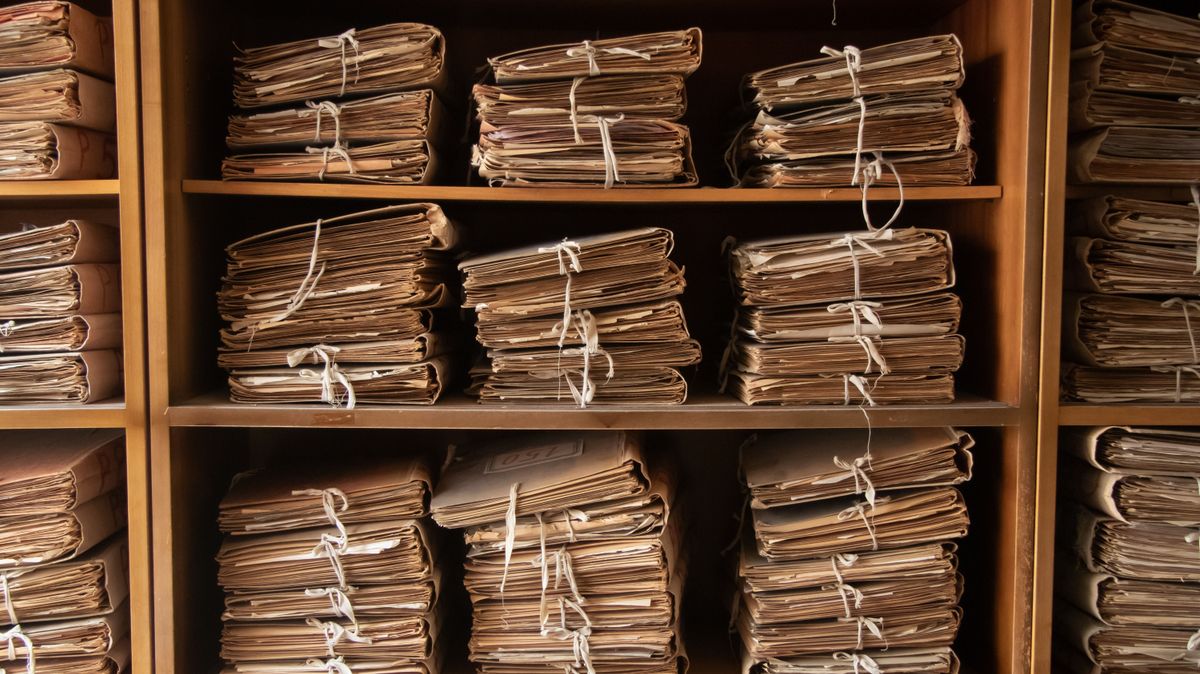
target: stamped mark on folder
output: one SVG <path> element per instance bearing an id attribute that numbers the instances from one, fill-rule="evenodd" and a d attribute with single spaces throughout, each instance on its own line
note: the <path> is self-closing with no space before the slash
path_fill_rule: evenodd
<path id="1" fill-rule="evenodd" d="M 485 474 L 500 473 L 527 467 L 563 460 L 582 455 L 583 451 L 583 443 L 581 439 L 576 441 L 542 445 L 499 454 L 491 458 L 484 470 Z"/>

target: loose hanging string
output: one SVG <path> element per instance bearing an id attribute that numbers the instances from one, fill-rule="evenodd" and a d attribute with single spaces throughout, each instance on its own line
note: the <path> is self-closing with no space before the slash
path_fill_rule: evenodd
<path id="1" fill-rule="evenodd" d="M 844 652 L 838 652 L 833 654 L 833 660 L 840 662 L 850 662 L 853 667 L 854 674 L 860 674 L 860 672 L 866 672 L 866 674 L 884 674 L 882 668 L 870 657 L 864 654 Z"/>
<path id="2" fill-rule="evenodd" d="M 0 592 L 3 592 L 6 611 L 9 620 L 9 624 L 14 625 L 20 624 L 15 611 L 14 601 L 12 597 L 8 576 L 6 572 L 0 572 Z"/>
<path id="3" fill-rule="evenodd" d="M 359 43 L 355 36 L 357 32 L 352 28 L 332 38 L 323 38 L 318 40 L 318 46 L 325 48 L 339 48 L 341 64 L 341 83 L 339 96 L 344 96 L 346 92 L 347 78 L 347 60 L 346 47 L 348 43 L 355 51 L 355 64 L 356 72 L 354 80 L 356 84 L 362 71 L 359 62 L 361 55 Z"/>
<path id="4" fill-rule="evenodd" d="M 813 481 L 813 485 L 835 484 L 851 478 L 855 481 L 855 494 L 865 494 L 868 503 L 874 508 L 876 497 L 876 489 L 862 466 L 870 467 L 871 456 L 868 449 L 868 454 L 856 458 L 851 462 L 846 462 L 835 455 L 833 462 L 835 466 L 847 472 Z"/>
<path id="5" fill-rule="evenodd" d="M 26 670 L 27 674 L 36 674 L 34 646 L 28 635 L 24 634 L 20 625 L 14 625 L 7 631 L 0 633 L 0 642 L 5 642 L 7 646 L 7 660 L 12 661 L 17 660 L 16 642 L 20 640 L 26 651 Z"/>
<path id="6" fill-rule="evenodd" d="M 336 649 L 343 639 L 350 642 L 368 645 L 372 643 L 372 638 L 361 636 L 358 632 L 356 627 L 350 630 L 335 622 L 329 621 L 324 621 L 314 618 L 307 618 L 305 622 L 309 626 L 320 630 L 325 641 L 328 655 L 332 659 L 338 657 Z"/>
<path id="7" fill-rule="evenodd" d="M 1192 205 L 1195 206 L 1200 214 L 1200 184 L 1193 184 L 1189 186 L 1192 199 Z M 1198 220 L 1196 240 L 1197 252 L 1196 264 L 1193 271 L 1193 275 L 1200 274 L 1200 220 Z"/>
<path id="8" fill-rule="evenodd" d="M 302 118 L 306 118 L 315 114 L 316 121 L 313 142 L 321 142 L 322 113 L 328 113 L 334 123 L 334 146 L 342 146 L 341 138 L 340 119 L 342 108 L 331 100 L 326 100 L 315 102 L 310 100 L 305 102 L 308 110 L 300 110 L 296 113 Z"/>
<path id="9" fill-rule="evenodd" d="M 1171 374 L 1175 374 L 1175 390 L 1174 403 L 1181 403 L 1183 390 L 1182 385 L 1182 376 L 1185 371 L 1194 375 L 1200 380 L 1200 369 L 1195 367 L 1183 366 L 1152 366 L 1150 369 L 1155 372 Z"/>
<path id="10" fill-rule="evenodd" d="M 613 116 L 593 116 L 597 125 L 605 164 L 605 178 L 604 189 L 611 189 L 615 183 L 620 181 L 618 162 L 611 135 L 611 126 L 624 120 L 624 113 Z"/>
<path id="11" fill-rule="evenodd" d="M 597 49 L 590 40 L 583 40 L 581 46 L 568 48 L 565 53 L 569 58 L 586 57 L 588 62 L 589 76 L 595 76 L 601 73 L 596 57 L 599 52 L 614 55 L 628 55 L 648 61 L 652 59 L 650 54 L 623 47 L 610 47 Z"/>
<path id="12" fill-rule="evenodd" d="M 1189 341 L 1193 357 L 1193 363 L 1200 364 L 1200 352 L 1198 352 L 1194 333 L 1190 322 L 1189 307 L 1196 308 L 1200 308 L 1200 303 L 1187 300 L 1181 297 L 1174 297 L 1165 301 L 1160 305 L 1164 308 L 1170 308 L 1176 306 L 1180 306 L 1184 317 L 1185 327 Z"/>
<path id="13" fill-rule="evenodd" d="M 335 383 L 341 385 L 346 394 L 344 400 L 346 404 L 346 409 L 354 409 L 356 405 L 356 395 L 352 384 L 349 379 L 336 363 L 335 358 L 340 351 L 338 347 L 322 344 L 295 349 L 287 353 L 287 362 L 289 366 L 294 368 L 303 363 L 311 356 L 316 363 L 324 365 L 319 375 L 321 386 L 321 401 L 332 405 L 336 407 L 341 405 L 343 398 L 335 394 Z M 309 377 L 308 370 L 303 370 L 299 373 L 302 378 Z"/>
<path id="14" fill-rule="evenodd" d="M 305 666 L 323 669 L 328 674 L 354 674 L 349 666 L 345 664 L 343 657 L 339 656 L 338 657 L 322 660 L 318 658 L 310 658 L 306 660 Z"/>
<path id="15" fill-rule="evenodd" d="M 306 153 L 311 154 L 321 154 L 322 158 L 322 166 L 318 173 L 318 180 L 323 181 L 328 170 L 330 159 L 330 155 L 341 158 L 346 164 L 349 175 L 356 175 L 356 170 L 346 145 L 336 144 L 334 146 L 312 147 L 310 146 L 305 148 Z"/>
<path id="16" fill-rule="evenodd" d="M 855 374 L 843 374 L 844 386 L 844 405 L 851 405 L 851 394 L 850 389 L 851 383 L 858 390 L 862 399 L 868 405 L 873 407 L 877 405 L 868 391 L 866 379 L 863 376 Z M 870 420 L 868 415 L 868 424 Z"/>
<path id="17" fill-rule="evenodd" d="M 904 186 L 900 175 L 893 162 L 885 159 L 881 151 L 873 151 L 874 159 L 863 166 L 863 178 L 860 186 L 861 196 L 861 208 L 865 223 L 869 231 L 876 231 L 885 230 L 889 227 L 899 218 L 905 203 Z M 885 167 L 889 169 L 896 180 L 899 202 L 889 220 L 880 228 L 874 227 L 870 217 L 868 206 L 868 192 L 871 186 L 883 177 L 883 171 Z"/>
<path id="18" fill-rule="evenodd" d="M 861 518 L 872 542 L 872 550 L 879 550 L 873 518 L 874 506 L 869 504 L 864 501 L 858 501 L 853 505 L 844 509 L 837 514 L 837 521 L 845 521 L 856 517 Z M 866 512 L 869 506 L 871 513 Z"/>
<path id="19" fill-rule="evenodd" d="M 254 330 L 260 329 L 269 325 L 284 321 L 301 308 L 306 300 L 312 295 L 319 281 L 326 269 L 326 263 L 322 261 L 318 269 L 317 264 L 319 252 L 319 242 L 322 224 L 322 220 L 318 218 L 315 224 L 313 245 L 311 251 L 307 271 L 299 286 L 287 303 L 282 312 L 257 323 Z"/>
<path id="20" fill-rule="evenodd" d="M 505 515 L 504 562 L 500 590 L 502 597 L 504 592 L 515 542 L 517 502 L 519 487 L 519 483 L 514 482 L 510 485 L 509 502 Z"/>
<path id="21" fill-rule="evenodd" d="M 557 258 L 559 275 L 567 277 L 564 289 L 563 310 L 562 322 L 553 327 L 552 334 L 558 334 L 558 346 L 561 351 L 569 330 L 572 312 L 571 305 L 571 294 L 573 275 L 583 271 L 580 259 L 581 249 L 579 244 L 566 238 L 561 242 L 550 247 L 539 247 L 537 253 L 554 253 Z"/>
<path id="22" fill-rule="evenodd" d="M 305 596 L 317 598 L 323 596 L 329 598 L 332 611 L 336 617 L 348 619 L 357 632 L 359 625 L 352 604 L 347 594 L 342 589 L 335 587 L 327 587 L 323 588 L 309 588 L 304 590 Z"/>

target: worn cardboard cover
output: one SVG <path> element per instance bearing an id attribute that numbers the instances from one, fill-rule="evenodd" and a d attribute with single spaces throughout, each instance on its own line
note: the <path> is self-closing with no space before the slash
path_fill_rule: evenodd
<path id="1" fill-rule="evenodd" d="M 19 568 L 0 572 L 4 576 L 7 590 L 0 590 L 0 596 L 22 625 L 30 623 L 81 618 L 107 614 L 125 602 L 129 595 L 128 566 L 128 543 L 124 534 L 117 534 L 79 559 L 27 568 Z M 7 610 L 0 613 L 0 625 L 12 624 Z"/>
<path id="2" fill-rule="evenodd" d="M 489 58 L 488 63 L 497 82 L 504 84 L 515 82 L 563 79 L 601 75 L 621 75 L 655 73 L 691 74 L 700 66 L 702 55 L 702 35 L 700 29 L 692 27 L 685 30 L 638 34 L 570 43 L 531 47 Z"/>
<path id="3" fill-rule="evenodd" d="M 112 79 L 114 74 L 113 37 L 111 18 L 97 16 L 76 4 L 54 0 L 39 0 L 5 7 L 0 12 L 0 24 L 9 23 L 8 30 L 0 33 L 6 40 L 10 40 L 10 53 L 0 52 L 0 73 L 12 73 L 40 69 L 50 66 L 72 67 L 106 79 Z M 29 61 L 29 55 L 45 52 L 45 43 L 42 50 L 29 50 L 30 42 L 46 42 L 54 47 L 48 60 Z M 20 41 L 11 38 L 22 37 Z"/>
<path id="4" fill-rule="evenodd" d="M 0 462 L 4 467 L 0 474 L 0 511 L 6 516 L 14 516 L 58 512 L 74 509 L 84 503 L 113 490 L 124 482 L 124 438 L 120 432 L 113 430 L 64 430 L 51 434 L 40 431 L 16 430 L 6 434 Z"/>
<path id="5" fill-rule="evenodd" d="M 0 226 L 0 270 L 6 271 L 55 265 L 93 263 L 116 263 L 119 259 L 120 244 L 118 228 L 108 225 L 80 219 L 71 219 L 58 224 L 43 226 L 28 226 L 21 222 L 19 214 L 14 221 Z"/>

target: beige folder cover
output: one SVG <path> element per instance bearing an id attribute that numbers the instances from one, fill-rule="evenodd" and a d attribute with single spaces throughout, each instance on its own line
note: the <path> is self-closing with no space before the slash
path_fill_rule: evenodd
<path id="1" fill-rule="evenodd" d="M 69 313 L 92 314 L 116 312 L 121 309 L 120 266 L 113 264 L 79 264 L 4 273 L 0 274 L 0 315 L 10 318 L 60 317 Z"/>
<path id="2" fill-rule="evenodd" d="M 312 147 L 299 151 L 232 155 L 222 162 L 221 175 L 224 180 L 308 181 L 395 184 L 428 184 L 436 173 L 436 161 L 428 142 L 424 140 L 397 140 L 380 143 L 365 144 L 347 148 L 337 148 L 332 146 Z"/>
<path id="3" fill-rule="evenodd" d="M 1200 129 L 1153 128 L 1126 126 L 1110 126 L 1076 138 L 1070 143 L 1068 167 L 1070 180 L 1079 183 L 1139 183 L 1190 184 L 1196 181 L 1196 166 L 1200 159 Z"/>
<path id="4" fill-rule="evenodd" d="M 1132 198 L 1118 195 L 1108 195 L 1074 203 L 1071 210 L 1072 224 L 1092 237 L 1112 239 L 1137 243 L 1171 245 L 1195 245 L 1197 238 L 1198 209 L 1195 204 L 1166 202 Z"/>
<path id="5" fill-rule="evenodd" d="M 1072 237 L 1069 241 L 1068 254 L 1074 287 L 1091 292 L 1175 296 L 1200 295 L 1200 276 L 1193 274 L 1198 259 L 1196 246 L 1156 246 L 1120 241 L 1079 237 Z"/>
<path id="6" fill-rule="evenodd" d="M 56 0 L 37 0 L 0 7 L 0 72 L 7 73 L 42 69 L 50 67 L 70 67 L 110 80 L 114 73 L 113 48 L 113 32 L 110 18 L 100 17 L 73 3 Z"/>
<path id="7" fill-rule="evenodd" d="M 43 621 L 73 619 L 107 614 L 123 604 L 129 595 L 128 566 L 128 542 L 123 533 L 109 538 L 106 542 L 79 559 L 27 568 L 19 568 L 0 572 L 4 577 L 6 590 L 0 592 L 7 606 L 22 625 Z M 0 612 L 0 625 L 12 625 L 8 610 Z"/>
<path id="8" fill-rule="evenodd" d="M 0 356 L 0 402 L 8 404 L 51 403 L 78 403 L 105 402 L 119 394 L 122 388 L 122 365 L 120 352 L 112 349 L 52 354 L 32 354 Z"/>
<path id="9" fill-rule="evenodd" d="M 969 522 L 965 501 L 957 489 L 950 487 L 906 491 L 876 497 L 874 507 L 864 499 L 851 497 L 766 510 L 752 509 L 753 523 L 761 555 L 771 560 L 819 557 L 845 552 L 862 552 L 952 540 L 966 535 Z"/>
<path id="10" fill-rule="evenodd" d="M 606 349 L 611 345 L 633 343 L 664 342 L 682 342 L 690 339 L 682 307 L 675 299 L 647 303 L 598 308 L 591 312 L 600 342 Z M 503 320 L 501 317 L 477 322 L 477 341 L 487 347 L 499 349 L 556 347 L 559 339 L 560 314 Z"/>
<path id="11" fill-rule="evenodd" d="M 751 507 L 763 509 L 877 491 L 956 485 L 968 481 L 972 473 L 974 440 L 965 432 L 946 427 L 899 429 L 833 429 L 780 432 L 756 436 L 742 451 L 742 470 L 752 497 Z"/>
<path id="12" fill-rule="evenodd" d="M 1063 450 L 1097 468 L 1110 472 L 1131 473 L 1144 475 L 1200 476 L 1200 432 L 1179 428 L 1158 428 L 1107 426 L 1101 427 L 1065 429 L 1061 446 Z"/>
<path id="13" fill-rule="evenodd" d="M 444 40 L 438 28 L 420 23 L 392 23 L 359 30 L 352 28 L 339 34 L 241 50 L 234 60 L 234 103 L 241 108 L 253 108 L 320 98 L 438 86 L 444 78 Z"/>
<path id="14" fill-rule="evenodd" d="M 1073 478 L 1061 488 L 1066 495 L 1108 516 L 1122 521 L 1136 523 L 1145 522 L 1150 523 L 1161 522 L 1194 529 L 1200 528 L 1200 485 L 1194 476 L 1155 476 L 1117 473 L 1105 471 L 1078 461 L 1065 462 Z"/>
<path id="15" fill-rule="evenodd" d="M 781 342 L 762 343 L 743 338 L 735 341 L 732 364 L 740 370 L 762 376 L 792 377 L 839 373 L 879 374 L 883 372 L 932 374 L 958 371 L 964 358 L 965 340 L 960 334 L 907 337 L 864 337 L 862 341 L 852 338 L 832 338 L 828 340 L 789 343 Z"/>
<path id="16" fill-rule="evenodd" d="M 1200 316 L 1200 302 L 1178 298 L 1168 301 L 1116 295 L 1068 293 L 1064 299 L 1063 323 L 1064 349 L 1072 360 L 1089 365 L 1108 367 L 1127 367 L 1173 365 L 1188 365 L 1200 362 L 1200 351 L 1191 349 L 1197 335 L 1191 325 L 1192 315 Z"/>
<path id="17" fill-rule="evenodd" d="M 732 174 L 735 183 L 743 187 L 847 187 L 854 184 L 855 164 L 853 157 L 830 156 L 787 161 L 773 161 L 745 166 Z M 889 169 L 871 183 L 877 186 L 897 187 L 960 186 L 968 185 L 974 182 L 977 156 L 969 147 L 939 152 L 889 153 L 887 158 L 901 178 L 898 184 L 896 175 Z"/>
<path id="18" fill-rule="evenodd" d="M 445 469 L 430 504 L 431 516 L 441 526 L 452 529 L 503 521 L 510 507 L 518 517 L 549 511 L 556 512 L 645 494 L 649 488 L 648 475 L 642 455 L 641 437 L 621 430 L 596 433 L 558 432 L 510 436 L 469 447 Z"/>
<path id="19" fill-rule="evenodd" d="M 337 100 L 307 101 L 305 105 L 263 112 L 231 114 L 228 125 L 227 145 L 235 150 L 267 146 L 309 145 L 326 146 L 339 141 L 354 146 L 397 140 L 436 140 L 444 112 L 433 91 L 429 89 L 391 93 L 337 103 Z"/>
<path id="20" fill-rule="evenodd" d="M 1147 51 L 1184 55 L 1200 55 L 1200 20 L 1193 16 L 1159 10 L 1145 4 L 1137 4 L 1120 0 L 1087 0 L 1075 8 L 1072 20 L 1073 26 L 1072 41 L 1077 44 L 1088 44 L 1099 42 Z"/>
<path id="21" fill-rule="evenodd" d="M 124 437 L 116 430 L 77 430 L 63 429 L 53 434 L 29 430 L 14 430 L 5 434 L 4 448 L 0 452 L 0 458 L 7 467 L 0 477 L 0 514 L 13 517 L 69 511 L 94 498 L 112 491 L 124 482 Z"/>
<path id="22" fill-rule="evenodd" d="M 685 75 L 693 72 L 700 66 L 702 53 L 702 39 L 699 27 L 682 30 L 640 34 L 529 48 L 489 58 L 488 62 L 497 81 L 504 85 L 512 82 L 563 79 L 601 75 L 656 74 L 672 73 Z"/>
<path id="23" fill-rule="evenodd" d="M 932 607 L 918 607 L 893 617 L 858 617 L 795 623 L 776 626 L 755 625 L 747 612 L 742 612 L 738 621 L 738 628 L 749 656 L 757 660 L 768 658 L 787 658 L 802 655 L 867 649 L 948 647 L 953 644 L 961 619 L 961 612 L 958 608 Z"/>
<path id="24" fill-rule="evenodd" d="M 1089 571 L 1133 579 L 1178 582 L 1200 582 L 1200 572 L 1195 563 L 1197 543 L 1187 538 L 1196 529 L 1164 523 L 1139 522 L 1129 523 L 1113 519 L 1081 506 L 1073 505 L 1064 509 L 1066 537 Z"/>
<path id="25" fill-rule="evenodd" d="M 116 120 L 115 91 L 113 84 L 73 70 L 58 69 L 17 75 L 0 78 L 0 121 L 39 121 L 56 122 L 110 133 L 115 131 Z"/>
<path id="26" fill-rule="evenodd" d="M 957 295 L 950 293 L 935 293 L 911 297 L 890 299 L 856 306 L 849 303 L 839 303 L 824 305 L 747 307 L 738 311 L 738 328 L 746 335 L 757 341 L 767 343 L 805 341 L 817 341 L 855 336 L 908 337 L 926 335 L 944 335 L 957 332 L 962 312 L 962 301 Z M 862 307 L 869 309 L 869 315 L 864 318 Z"/>
<path id="27" fill-rule="evenodd" d="M 426 460 L 422 456 L 412 454 L 359 460 L 312 462 L 242 474 L 234 482 L 219 506 L 218 524 L 223 533 L 252 534 L 325 526 L 330 523 L 324 504 L 327 492 L 339 521 L 350 524 L 397 519 L 414 519 L 424 516 L 432 480 Z"/>
<path id="28" fill-rule="evenodd" d="M 70 560 L 84 553 L 125 526 L 127 515 L 123 490 L 101 495 L 68 511 L 46 514 L 0 517 L 0 570 Z"/>
<path id="29" fill-rule="evenodd" d="M 33 645 L 32 650 L 37 662 L 49 662 L 61 658 L 96 658 L 112 652 L 129 634 L 130 622 L 128 601 L 107 615 L 61 622 L 37 623 L 21 626 L 21 631 Z M 22 662 L 29 657 L 28 649 L 22 639 L 13 639 L 12 644 L 16 657 L 15 662 Z M 1 667 L 9 664 L 0 662 Z M 21 669 L 17 666 L 12 671 Z"/>
<path id="30" fill-rule="evenodd" d="M 853 585 L 882 581 L 919 580 L 934 583 L 937 579 L 955 575 L 957 564 L 954 544 L 924 543 L 912 547 L 791 560 L 769 560 L 759 554 L 753 532 L 747 532 L 743 539 L 737 571 L 740 582 L 747 593 L 767 593 L 805 589 L 819 589 L 837 583 L 839 574 L 842 582 Z"/>
<path id="31" fill-rule="evenodd" d="M 858 405 L 869 406 L 891 404 L 934 404 L 951 402 L 955 399 L 954 379 L 952 374 L 924 374 L 896 373 L 883 376 L 867 376 L 840 374 L 799 377 L 782 377 L 734 371 L 729 374 L 727 389 L 747 405 L 791 405 L 795 404 L 818 405 Z M 860 377 L 858 384 L 850 378 Z"/>
<path id="32" fill-rule="evenodd" d="M 338 366 L 339 373 L 347 379 L 353 389 L 357 403 L 432 405 L 449 383 L 450 363 L 442 356 L 422 363 L 391 365 L 351 365 Z M 228 379 L 231 401 L 241 403 L 313 403 L 324 402 L 324 382 L 326 366 L 299 366 L 294 368 L 254 368 L 231 371 Z M 336 404 L 348 400 L 349 392 L 341 383 L 334 383 L 332 403 Z"/>
<path id="33" fill-rule="evenodd" d="M 686 89 L 683 76 L 676 74 L 648 74 L 587 77 L 577 80 L 559 80 L 502 85 L 483 83 L 474 85 L 472 93 L 477 109 L 477 117 L 482 123 L 494 127 L 561 121 L 576 117 L 623 115 L 625 119 L 655 119 L 674 121 L 682 117 L 687 108 Z"/>
<path id="34" fill-rule="evenodd" d="M 763 109 L 787 108 L 810 105 L 817 102 L 852 98 L 858 92 L 870 96 L 942 89 L 953 90 L 960 87 L 965 78 L 961 43 L 955 34 L 922 37 L 863 48 L 860 65 L 853 82 L 844 57 L 828 55 L 750 73 L 743 82 L 744 96 L 747 103 Z"/>
<path id="35" fill-rule="evenodd" d="M 87 129 L 37 121 L 20 122 L 0 122 L 0 149 L 3 153 L 3 159 L 0 163 L 0 180 L 77 179 L 108 179 L 116 176 L 115 137 Z"/>
<path id="36" fill-rule="evenodd" d="M 80 219 L 73 219 L 47 226 L 32 226 L 14 223 L 0 226 L 0 270 L 12 270 L 57 265 L 91 263 L 118 263 L 120 247 L 119 230 L 115 227 Z"/>

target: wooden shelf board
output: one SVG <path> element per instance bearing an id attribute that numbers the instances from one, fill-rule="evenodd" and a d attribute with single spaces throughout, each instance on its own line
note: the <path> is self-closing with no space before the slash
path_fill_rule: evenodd
<path id="1" fill-rule="evenodd" d="M 1167 201 L 1181 201 L 1186 202 L 1191 200 L 1190 188 L 1185 185 L 1129 184 L 1077 184 L 1066 186 L 1066 200 L 1081 199 L 1106 196 L 1116 194 L 1133 198 Z"/>
<path id="2" fill-rule="evenodd" d="M 45 429 L 68 428 L 124 428 L 126 420 L 124 399 L 115 398 L 103 402 L 80 405 L 63 405 L 41 404 L 0 406 L 0 429 Z"/>
<path id="3" fill-rule="evenodd" d="M 317 405 L 253 405 L 230 403 L 226 391 L 216 391 L 168 408 L 168 421 L 172 427 L 274 427 L 460 429 L 645 429 L 649 430 L 811 428 L 866 427 L 868 416 L 872 427 L 937 426 L 1009 426 L 1018 424 L 1018 410 L 1006 404 L 964 394 L 950 405 L 892 405 L 861 409 L 855 406 L 751 407 L 717 393 L 694 394 L 683 406 L 597 406 L 583 411 L 566 405 L 483 405 L 461 394 L 447 396 L 433 406 L 400 406 L 362 405 L 353 410 L 336 409 Z"/>
<path id="4" fill-rule="evenodd" d="M 120 182 L 117 178 L 105 180 L 76 180 L 8 181 L 0 181 L 0 199 L 21 199 L 33 197 L 87 198 L 101 196 L 117 196 L 120 192 Z"/>
<path id="5" fill-rule="evenodd" d="M 1151 405 L 1104 405 L 1084 403 L 1061 403 L 1059 410 L 1059 425 L 1064 426 L 1148 425 L 1200 426 L 1200 405 L 1165 404 Z"/>
<path id="6" fill-rule="evenodd" d="M 208 180 L 183 180 L 183 192 L 193 194 L 385 199 L 416 201 L 461 202 L 621 204 L 789 203 L 810 202 L 859 202 L 862 194 L 858 188 L 745 189 L 712 187 L 669 189 L 635 188 L 605 190 L 596 188 L 494 188 L 482 186 L 408 186 L 283 182 L 278 183 Z M 978 185 L 962 187 L 915 187 L 904 190 L 905 200 L 991 200 L 1001 198 L 1002 188 L 997 185 Z M 871 201 L 897 200 L 899 195 L 898 189 L 881 187 L 870 190 Z"/>

